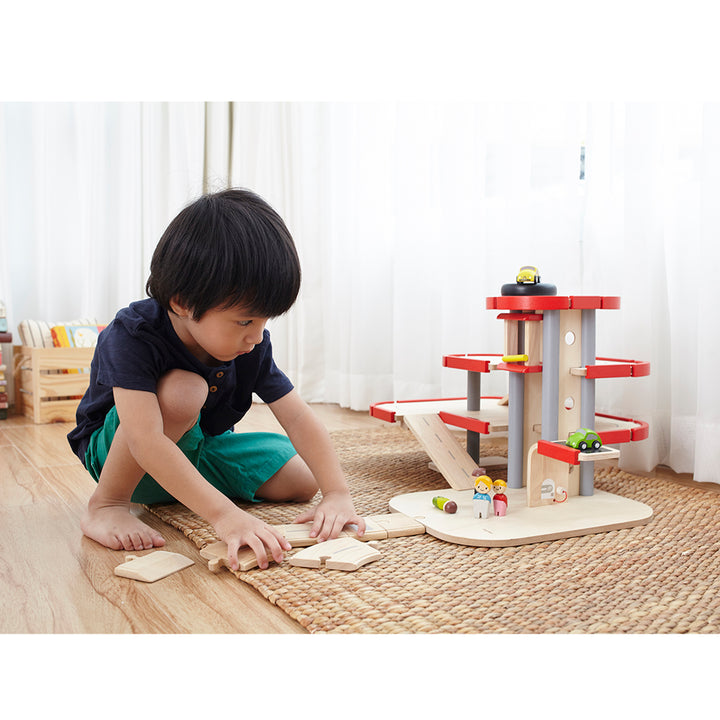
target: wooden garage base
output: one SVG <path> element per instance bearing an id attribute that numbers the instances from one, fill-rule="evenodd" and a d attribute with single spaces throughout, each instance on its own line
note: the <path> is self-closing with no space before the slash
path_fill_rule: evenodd
<path id="1" fill-rule="evenodd" d="M 472 516 L 472 490 L 453 490 L 446 487 L 439 490 L 405 494 L 392 498 L 389 503 L 391 509 L 417 519 L 426 526 L 426 532 L 440 539 L 457 544 L 485 547 L 506 547 L 579 536 L 642 525 L 650 521 L 654 511 L 643 503 L 598 490 L 591 496 L 575 496 L 562 503 L 532 508 L 526 507 L 526 489 L 507 489 L 508 507 L 506 516 L 477 519 Z M 455 501 L 458 507 L 456 514 L 449 514 L 433 506 L 432 499 L 437 494 Z"/>

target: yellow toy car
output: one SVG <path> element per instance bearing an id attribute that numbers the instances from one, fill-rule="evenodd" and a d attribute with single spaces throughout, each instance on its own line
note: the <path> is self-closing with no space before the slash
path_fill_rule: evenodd
<path id="1" fill-rule="evenodd" d="M 532 266 L 522 266 L 520 269 L 516 277 L 516 283 L 529 283 L 538 284 L 540 281 L 540 276 L 536 267 Z"/>

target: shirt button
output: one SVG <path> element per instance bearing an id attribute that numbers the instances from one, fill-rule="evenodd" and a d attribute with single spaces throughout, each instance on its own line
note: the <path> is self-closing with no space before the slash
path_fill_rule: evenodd
<path id="1" fill-rule="evenodd" d="M 220 371 L 216 373 L 216 377 L 218 378 L 222 378 L 224 376 L 224 372 L 222 371 Z"/>
<path id="2" fill-rule="evenodd" d="M 217 391 L 218 387 L 214 385 L 209 387 L 209 392 L 213 393 Z"/>

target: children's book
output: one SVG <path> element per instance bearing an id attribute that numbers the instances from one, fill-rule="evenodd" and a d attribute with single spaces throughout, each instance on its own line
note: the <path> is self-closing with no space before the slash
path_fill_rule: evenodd
<path id="1" fill-rule="evenodd" d="M 105 325 L 96 326 L 84 325 L 58 325 L 51 328 L 54 347 L 95 347 L 100 332 L 104 329 Z"/>
<path id="2" fill-rule="evenodd" d="M 56 347 L 73 347 L 69 334 L 68 334 L 66 326 L 61 325 L 51 327 L 51 332 L 53 340 L 53 345 Z"/>
<path id="3" fill-rule="evenodd" d="M 62 325 L 56 325 L 51 328 L 51 332 L 54 346 L 62 348 L 74 347 L 81 348 L 91 348 L 96 346 L 98 335 L 106 326 Z M 74 368 L 62 371 L 66 373 L 78 373 L 79 369 Z"/>
<path id="4" fill-rule="evenodd" d="M 73 347 L 96 347 L 98 336 L 105 326 L 65 326 L 70 337 Z"/>

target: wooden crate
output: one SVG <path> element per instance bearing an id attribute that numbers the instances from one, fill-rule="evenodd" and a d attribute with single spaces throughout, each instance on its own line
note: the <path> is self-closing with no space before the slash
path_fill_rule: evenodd
<path id="1" fill-rule="evenodd" d="M 95 348 L 41 348 L 22 346 L 14 346 L 14 370 L 16 410 L 33 419 L 36 424 L 55 422 L 74 422 L 76 409 L 89 384 L 90 366 Z"/>

